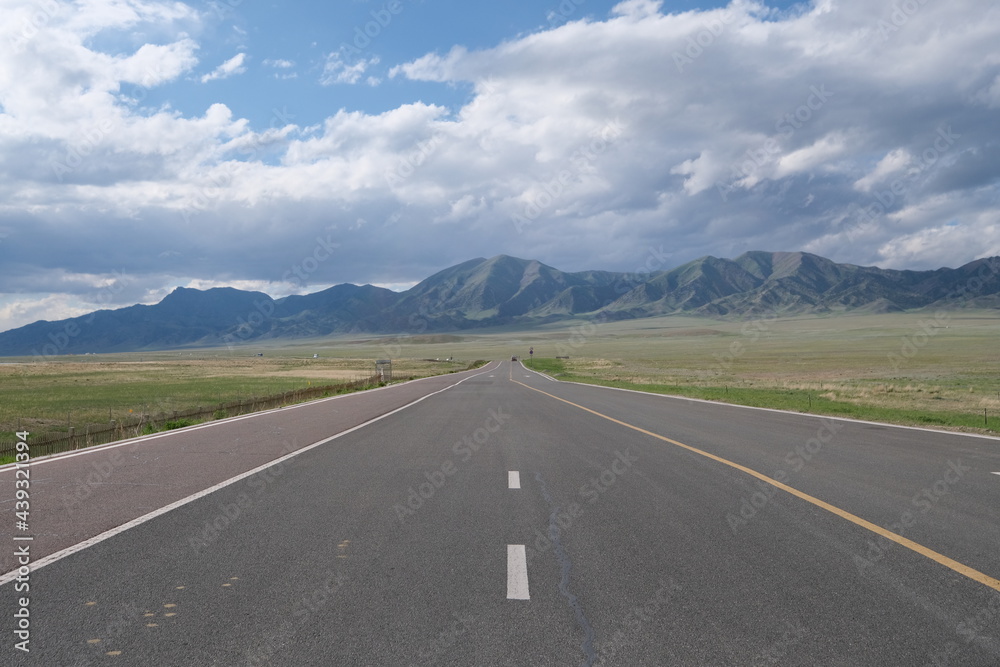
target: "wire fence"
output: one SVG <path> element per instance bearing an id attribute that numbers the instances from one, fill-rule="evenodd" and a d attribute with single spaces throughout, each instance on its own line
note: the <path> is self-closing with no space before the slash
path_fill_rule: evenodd
<path id="1" fill-rule="evenodd" d="M 121 420 L 113 420 L 105 424 L 91 424 L 84 426 L 81 433 L 71 426 L 67 433 L 60 432 L 28 436 L 29 455 L 33 458 L 105 444 L 206 421 L 227 418 L 280 407 L 336 394 L 360 390 L 382 384 L 378 376 L 371 377 L 344 383 L 304 388 L 262 397 L 252 397 L 218 404 L 208 407 L 200 406 L 183 410 L 174 410 L 169 413 L 141 414 Z M 17 441 L 0 441 L 0 460 L 15 458 Z"/>

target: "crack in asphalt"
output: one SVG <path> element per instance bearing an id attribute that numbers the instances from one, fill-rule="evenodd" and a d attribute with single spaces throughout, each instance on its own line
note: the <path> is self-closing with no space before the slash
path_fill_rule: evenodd
<path id="1" fill-rule="evenodd" d="M 581 663 L 582 667 L 592 667 L 596 659 L 596 655 L 594 647 L 594 631 L 577 596 L 570 591 L 569 587 L 572 562 L 561 542 L 560 535 L 561 530 L 557 522 L 559 508 L 549 492 L 540 472 L 536 472 L 535 477 L 539 484 L 544 498 L 550 509 L 548 535 L 554 546 L 554 552 L 561 568 L 561 577 L 559 589 L 574 612 L 579 626 L 584 634 L 584 642 L 580 645 L 586 659 Z"/>

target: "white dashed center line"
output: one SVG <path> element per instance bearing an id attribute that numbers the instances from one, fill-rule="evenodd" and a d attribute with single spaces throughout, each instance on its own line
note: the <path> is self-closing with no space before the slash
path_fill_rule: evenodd
<path id="1" fill-rule="evenodd" d="M 507 545 L 507 599 L 518 599 L 525 600 L 530 599 L 528 584 L 527 567 L 525 545 Z"/>
<path id="2" fill-rule="evenodd" d="M 520 489 L 520 482 L 519 471 L 508 471 L 508 489 Z"/>

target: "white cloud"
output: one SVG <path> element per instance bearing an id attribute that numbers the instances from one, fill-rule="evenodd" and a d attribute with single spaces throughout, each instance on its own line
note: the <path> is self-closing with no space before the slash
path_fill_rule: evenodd
<path id="1" fill-rule="evenodd" d="M 844 154 L 848 149 L 847 140 L 843 133 L 836 132 L 822 137 L 810 145 L 789 153 L 779 159 L 774 173 L 776 178 L 781 178 L 810 171 L 827 164 L 836 158 Z"/>
<path id="2" fill-rule="evenodd" d="M 67 294 L 27 294 L 20 298 L 6 299 L 0 300 L 0 323 L 3 323 L 3 330 L 22 326 L 42 320 L 55 321 L 80 316 L 91 312 L 95 309 L 93 305 L 78 300 Z"/>
<path id="3" fill-rule="evenodd" d="M 363 57 L 351 63 L 344 60 L 342 53 L 338 51 L 329 54 L 324 64 L 323 72 L 320 77 L 320 83 L 325 86 L 336 84 L 355 84 L 361 80 L 367 70 L 379 63 L 380 59 L 376 56 L 367 59 Z M 368 84 L 372 82 L 373 77 L 367 77 Z M 375 79 L 376 85 L 379 80 Z"/>
<path id="4" fill-rule="evenodd" d="M 287 71 L 295 67 L 295 62 L 287 59 L 267 59 L 263 61 L 264 65 L 275 69 L 276 71 L 272 74 L 273 78 L 280 80 L 293 80 L 298 78 L 298 73 Z"/>
<path id="5" fill-rule="evenodd" d="M 195 55 L 198 46 L 192 39 L 184 39 L 168 45 L 157 45 L 145 44 L 134 54 L 118 62 L 116 78 L 123 82 L 136 84 L 146 87 L 153 87 L 174 79 L 194 66 L 197 62 Z"/>
<path id="6" fill-rule="evenodd" d="M 891 151 L 877 163 L 872 172 L 854 182 L 854 187 L 860 191 L 869 192 L 876 185 L 888 177 L 898 173 L 911 164 L 913 158 L 905 148 L 899 148 Z"/>
<path id="7" fill-rule="evenodd" d="M 223 79 L 246 72 L 246 68 L 244 65 L 246 58 L 246 53 L 240 53 L 223 63 L 210 73 L 203 75 L 200 80 L 204 83 L 214 80 Z"/>
<path id="8" fill-rule="evenodd" d="M 893 8 L 860 0 L 815 3 L 785 14 L 743 1 L 722 9 L 666 14 L 659 3 L 642 0 L 621 3 L 607 20 L 581 19 L 481 50 L 452 47 L 391 68 L 389 76 L 471 88 L 471 101 L 457 110 L 415 101 L 376 114 L 342 108 L 308 129 L 284 119 L 268 130 L 234 115 L 224 99 L 192 114 L 150 105 L 150 89 L 189 80 L 198 60 L 197 12 L 178 3 L 95 0 L 49 17 L 24 34 L 33 3 L 12 0 L 14 19 L 0 26 L 0 227 L 4 256 L 21 258 L 0 280 L 8 310 L 0 310 L 0 330 L 35 314 L 20 295 L 44 292 L 50 312 L 62 315 L 86 302 L 88 278 L 124 268 L 135 278 L 116 304 L 155 298 L 170 286 L 235 284 L 297 290 L 344 281 L 405 285 L 453 262 L 502 252 L 539 258 L 562 268 L 634 270 L 653 248 L 668 245 L 676 263 L 704 254 L 732 256 L 749 249 L 814 251 L 842 261 L 914 268 L 959 264 L 996 249 L 1000 185 L 1000 140 L 995 135 L 1000 9 L 970 0 L 924 5 L 895 31 L 880 28 Z M 377 56 L 351 61 L 338 51 L 324 59 L 322 84 L 378 84 Z M 243 51 L 205 77 L 232 75 L 247 67 Z M 292 61 L 268 60 L 266 75 L 295 75 Z M 330 256 L 301 278 L 290 279 L 318 250 Z M 117 50 L 97 48 L 116 34 L 132 46 Z M 157 39 L 128 42 L 139 26 Z"/>
<path id="9" fill-rule="evenodd" d="M 660 11 L 662 4 L 662 0 L 627 0 L 615 6 L 612 10 L 612 14 L 631 18 L 635 20 L 644 19 L 655 15 Z"/>
<path id="10" fill-rule="evenodd" d="M 917 265 L 934 268 L 959 265 L 976 258 L 1000 256 L 1000 225 L 988 221 L 983 224 L 967 225 L 943 225 L 928 227 L 912 233 L 898 236 L 883 244 L 878 250 L 879 254 L 883 259 L 883 264 L 898 267 L 905 267 Z M 968 249 L 973 249 L 971 255 Z"/>

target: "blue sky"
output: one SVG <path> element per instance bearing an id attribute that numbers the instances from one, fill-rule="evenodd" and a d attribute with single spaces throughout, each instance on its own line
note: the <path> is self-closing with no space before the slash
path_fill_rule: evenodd
<path id="1" fill-rule="evenodd" d="M 520 1 L 479 3 L 439 0 L 424 0 L 270 3 L 247 0 L 212 1 L 192 4 L 206 12 L 199 50 L 200 66 L 195 70 L 203 75 L 241 53 L 247 54 L 244 73 L 204 85 L 196 78 L 187 78 L 156 90 L 149 100 L 159 103 L 170 103 L 187 114 L 198 114 L 214 102 L 224 99 L 235 115 L 248 119 L 257 127 L 266 127 L 273 122 L 272 109 L 286 110 L 300 126 L 318 123 L 339 108 L 377 114 L 417 100 L 456 109 L 470 100 L 471 86 L 409 81 L 402 77 L 388 77 L 392 67 L 431 53 L 446 53 L 456 46 L 472 50 L 488 48 L 533 33 L 543 32 L 571 21 L 605 19 L 618 1 L 602 0 L 547 2 Z M 348 65 L 378 57 L 378 63 L 367 67 L 357 85 L 324 84 L 324 68 L 337 52 Z M 703 8 L 722 8 L 726 3 L 666 2 L 663 10 L 680 12 Z M 773 8 L 788 8 L 793 2 L 768 3 Z M 273 101 L 271 109 L 262 101 Z"/>
<path id="2" fill-rule="evenodd" d="M 401 288 L 460 261 L 503 253 L 538 260 L 565 270 L 667 269 L 703 255 L 734 257 L 748 250 L 806 250 L 848 263 L 919 269 L 955 266 L 1000 252 L 1000 7 L 971 0 L 935 3 L 918 0 L 817 0 L 800 3 L 571 0 L 491 3 L 422 0 L 286 3 L 251 0 L 6 0 L 0 35 L 0 317 L 0 330 L 136 303 L 154 303 L 178 286 L 201 288 L 228 285 L 283 296 L 352 281 Z"/>

